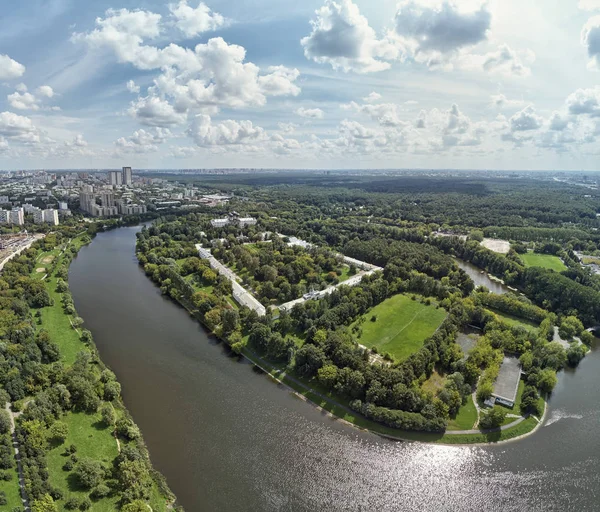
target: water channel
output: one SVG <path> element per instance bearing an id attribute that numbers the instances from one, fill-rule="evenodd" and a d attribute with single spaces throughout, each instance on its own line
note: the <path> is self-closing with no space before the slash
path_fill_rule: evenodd
<path id="1" fill-rule="evenodd" d="M 183 309 L 164 298 L 138 267 L 134 254 L 136 228 L 125 228 L 98 235 L 90 246 L 82 249 L 70 271 L 70 284 L 76 307 L 93 333 L 103 360 L 114 370 L 123 386 L 124 400 L 143 433 L 156 468 L 162 472 L 187 511 L 435 511 L 596 511 L 600 509 L 600 436 L 595 435 L 600 421 L 600 401 L 596 398 L 600 379 L 600 351 L 592 352 L 575 372 L 561 373 L 544 426 L 532 436 L 514 443 L 481 447 L 452 447 L 388 441 L 335 422 L 252 370 L 250 365 L 227 357 L 224 352 Z"/>

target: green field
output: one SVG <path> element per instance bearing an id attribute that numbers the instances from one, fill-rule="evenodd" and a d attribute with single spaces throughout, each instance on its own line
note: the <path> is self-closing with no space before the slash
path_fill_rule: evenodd
<path id="1" fill-rule="evenodd" d="M 465 405 L 461 406 L 455 418 L 449 418 L 447 430 L 469 430 L 473 428 L 478 418 L 478 414 L 472 396 L 469 396 Z"/>
<path id="2" fill-rule="evenodd" d="M 532 330 L 536 329 L 540 326 L 534 322 L 527 319 L 522 318 L 507 314 L 494 309 L 489 308 L 486 310 L 497 316 L 501 320 L 511 326 L 517 326 L 522 327 L 528 330 Z"/>
<path id="3" fill-rule="evenodd" d="M 559 257 L 551 255 L 541 254 L 530 252 L 518 256 L 522 260 L 526 267 L 540 267 L 560 272 L 566 270 L 567 268 Z"/>
<path id="4" fill-rule="evenodd" d="M 373 308 L 364 317 L 365 319 L 361 326 L 362 334 L 359 339 L 359 343 L 371 348 L 376 347 L 379 353 L 389 353 L 395 360 L 402 360 L 418 350 L 422 345 L 425 339 L 433 334 L 445 318 L 447 313 L 444 309 L 426 305 L 405 295 L 397 295 L 386 300 Z M 375 316 L 377 321 L 370 321 Z"/>

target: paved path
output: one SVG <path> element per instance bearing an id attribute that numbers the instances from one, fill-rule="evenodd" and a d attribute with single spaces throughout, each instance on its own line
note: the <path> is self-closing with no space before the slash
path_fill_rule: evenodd
<path id="1" fill-rule="evenodd" d="M 26 492 L 24 476 L 19 449 L 19 446 L 15 431 L 16 429 L 15 421 L 23 412 L 13 412 L 11 408 L 11 404 L 7 402 L 4 409 L 9 413 L 11 421 L 11 436 L 17 464 L 18 475 L 22 504 L 24 508 L 25 512 L 30 512 L 31 510 L 29 500 Z"/>
<path id="2" fill-rule="evenodd" d="M 482 429 L 460 430 L 447 431 L 444 433 L 450 435 L 471 434 L 485 434 L 498 432 L 507 430 L 519 424 L 527 418 L 523 417 L 519 417 L 518 419 L 506 425 L 493 429 Z"/>

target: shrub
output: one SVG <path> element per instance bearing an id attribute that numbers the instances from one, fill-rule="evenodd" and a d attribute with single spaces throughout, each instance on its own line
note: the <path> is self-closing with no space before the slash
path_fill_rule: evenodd
<path id="1" fill-rule="evenodd" d="M 101 499 L 109 495 L 110 493 L 110 489 L 107 485 L 103 484 L 99 484 L 98 486 L 94 488 L 90 495 L 93 499 Z"/>
<path id="2" fill-rule="evenodd" d="M 92 506 L 92 504 L 89 498 L 87 497 L 86 497 L 82 499 L 79 506 L 79 510 L 84 511 L 85 511 L 91 508 Z"/>
<path id="3" fill-rule="evenodd" d="M 67 510 L 76 510 L 80 507 L 80 502 L 78 498 L 74 497 L 70 498 L 65 502 L 64 507 Z"/>
<path id="4" fill-rule="evenodd" d="M 73 469 L 74 465 L 72 461 L 68 459 L 62 467 L 63 470 L 66 471 L 70 471 Z"/>

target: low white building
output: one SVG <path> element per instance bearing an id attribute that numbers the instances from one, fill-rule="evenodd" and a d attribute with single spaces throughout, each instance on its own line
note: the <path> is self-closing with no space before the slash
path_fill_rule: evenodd
<path id="1" fill-rule="evenodd" d="M 257 219 L 251 217 L 247 217 L 245 218 L 240 218 L 238 219 L 239 227 L 242 228 L 246 226 L 250 226 L 258 224 L 257 223 Z"/>
<path id="2" fill-rule="evenodd" d="M 215 219 L 211 220 L 211 226 L 217 228 L 221 228 L 227 226 L 230 222 L 228 218 L 224 218 L 222 219 Z"/>

